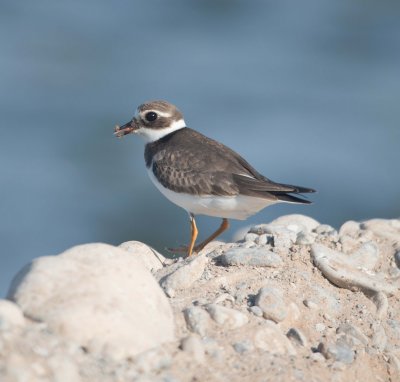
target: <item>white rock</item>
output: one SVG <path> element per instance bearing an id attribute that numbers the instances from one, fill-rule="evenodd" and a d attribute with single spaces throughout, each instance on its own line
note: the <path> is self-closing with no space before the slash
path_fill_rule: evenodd
<path id="1" fill-rule="evenodd" d="M 386 318 L 389 306 L 388 299 L 386 295 L 382 292 L 378 292 L 373 295 L 371 299 L 375 305 L 377 310 L 376 309 L 377 318 L 381 320 L 385 319 Z"/>
<path id="2" fill-rule="evenodd" d="M 218 304 L 208 304 L 205 308 L 210 315 L 212 319 L 220 325 L 224 326 L 224 328 L 230 329 L 234 329 L 242 326 L 248 323 L 248 316 L 245 314 L 237 310 L 217 305 Z"/>
<path id="3" fill-rule="evenodd" d="M 349 236 L 354 238 L 357 237 L 360 232 L 360 223 L 353 221 L 347 221 L 340 227 L 339 232 L 339 236 Z"/>
<path id="4" fill-rule="evenodd" d="M 292 214 L 288 215 L 284 215 L 272 221 L 269 225 L 279 226 L 283 226 L 292 231 L 298 233 L 301 231 L 310 232 L 314 229 L 320 225 L 320 223 L 314 219 L 310 217 L 304 215 L 298 214 Z"/>
<path id="5" fill-rule="evenodd" d="M 21 310 L 18 305 L 10 301 L 1 299 L 0 302 L 0 331 L 5 330 L 9 330 L 15 327 L 23 327 L 25 324 L 25 319 Z"/>
<path id="6" fill-rule="evenodd" d="M 196 281 L 201 277 L 204 271 L 206 265 L 209 260 L 205 253 L 201 255 L 198 255 L 188 259 L 177 269 L 172 273 L 163 278 L 160 282 L 160 284 L 166 293 L 169 297 L 173 297 L 176 290 L 189 288 Z"/>
<path id="7" fill-rule="evenodd" d="M 277 324 L 276 324 L 271 321 L 267 321 L 263 323 L 262 327 L 255 332 L 253 340 L 254 346 L 259 349 L 277 355 L 289 355 L 293 356 L 296 355 L 296 351 L 290 341 L 280 330 Z"/>
<path id="8" fill-rule="evenodd" d="M 8 297 L 17 302 L 26 315 L 36 320 L 46 322 L 50 330 L 85 347 L 91 352 L 91 345 L 112 358 L 132 356 L 167 341 L 175 340 L 172 310 L 166 297 L 154 278 L 138 259 L 124 250 L 105 244 L 94 243 L 74 247 L 60 255 L 38 258 L 20 271 L 13 281 Z"/>
<path id="9" fill-rule="evenodd" d="M 354 261 L 351 256 L 345 255 L 341 252 L 335 251 L 321 244 L 313 244 L 311 248 L 311 256 L 316 266 L 320 269 L 324 276 L 337 286 L 355 291 L 356 290 L 361 290 L 369 292 L 379 292 L 381 291 L 391 296 L 391 295 L 397 294 L 400 286 L 398 282 L 397 284 L 387 282 L 371 272 L 367 272 L 362 269 L 358 269 L 359 259 L 356 257 Z"/>
<path id="10" fill-rule="evenodd" d="M 260 289 L 257 295 L 255 300 L 255 304 L 263 311 L 264 318 L 272 320 L 276 322 L 281 322 L 286 318 L 288 313 L 287 309 L 287 305 L 283 298 L 282 292 L 278 289 L 271 287 L 266 286 Z"/>
<path id="11" fill-rule="evenodd" d="M 182 350 L 189 354 L 191 359 L 193 359 L 199 363 L 204 363 L 205 359 L 205 349 L 200 337 L 196 335 L 193 334 L 189 336 L 184 338 L 181 342 L 181 346 Z"/>
<path id="12" fill-rule="evenodd" d="M 306 347 L 308 344 L 307 338 L 301 330 L 296 328 L 290 328 L 286 335 L 287 337 L 297 344 L 301 346 Z"/>
<path id="13" fill-rule="evenodd" d="M 202 336 L 206 336 L 209 327 L 210 321 L 210 317 L 208 313 L 202 308 L 197 306 L 192 306 L 185 309 L 183 312 L 186 323 L 189 330 Z"/>
<path id="14" fill-rule="evenodd" d="M 156 271 L 162 268 L 166 261 L 166 258 L 149 246 L 141 242 L 137 241 L 129 241 L 123 243 L 119 245 L 119 248 L 123 249 L 127 251 L 131 254 L 138 258 L 149 271 Z"/>

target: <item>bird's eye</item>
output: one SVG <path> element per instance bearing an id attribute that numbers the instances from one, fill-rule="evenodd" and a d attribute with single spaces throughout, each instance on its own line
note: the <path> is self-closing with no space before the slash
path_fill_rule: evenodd
<path id="1" fill-rule="evenodd" d="M 157 113 L 153 112 L 148 112 L 147 114 L 146 112 L 145 119 L 149 122 L 151 122 L 156 120 L 158 116 Z"/>

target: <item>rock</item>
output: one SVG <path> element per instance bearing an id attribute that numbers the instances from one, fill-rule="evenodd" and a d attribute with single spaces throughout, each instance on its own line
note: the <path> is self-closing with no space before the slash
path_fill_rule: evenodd
<path id="1" fill-rule="evenodd" d="M 215 360 L 220 362 L 224 361 L 224 354 L 223 349 L 214 338 L 213 338 L 208 337 L 203 340 L 203 344 L 205 349 L 205 353 Z"/>
<path id="2" fill-rule="evenodd" d="M 372 219 L 361 223 L 360 226 L 363 230 L 367 230 L 372 231 L 375 235 L 379 236 L 395 245 L 398 249 L 400 245 L 400 219 Z"/>
<path id="3" fill-rule="evenodd" d="M 335 236 L 338 234 L 336 230 L 331 226 L 326 224 L 321 224 L 313 230 L 317 235 L 326 236 Z"/>
<path id="4" fill-rule="evenodd" d="M 287 305 L 283 298 L 282 292 L 278 289 L 266 286 L 268 287 L 261 288 L 258 293 L 255 300 L 255 304 L 262 310 L 264 318 L 277 322 L 281 322 L 286 318 L 288 313 L 287 309 Z"/>
<path id="5" fill-rule="evenodd" d="M 317 323 L 315 326 L 316 331 L 321 333 L 322 332 L 326 329 L 326 328 L 325 324 L 321 323 Z"/>
<path id="6" fill-rule="evenodd" d="M 388 310 L 389 305 L 387 296 L 382 292 L 378 292 L 373 295 L 371 299 L 375 305 L 377 310 L 376 312 L 377 318 L 381 320 L 385 318 L 386 318 Z"/>
<path id="7" fill-rule="evenodd" d="M 247 242 L 255 242 L 258 238 L 259 236 L 257 234 L 253 233 L 247 233 L 244 238 L 244 241 Z"/>
<path id="8" fill-rule="evenodd" d="M 196 335 L 193 334 L 189 336 L 184 338 L 181 342 L 181 349 L 187 353 L 190 357 L 192 359 L 201 364 L 204 363 L 205 359 L 205 349 L 200 337 Z"/>
<path id="9" fill-rule="evenodd" d="M 396 266 L 400 269 L 400 251 L 397 251 L 394 256 Z"/>
<path id="10" fill-rule="evenodd" d="M 389 356 L 389 373 L 394 379 L 392 380 L 400 380 L 400 361 L 398 357 L 392 353 L 390 353 Z"/>
<path id="11" fill-rule="evenodd" d="M 277 267 L 282 264 L 282 260 L 279 255 L 272 252 L 265 248 L 232 248 L 222 255 L 216 259 L 223 265 L 228 266 L 236 265 L 234 266 L 245 265 L 249 266 L 272 267 Z"/>
<path id="12" fill-rule="evenodd" d="M 373 326 L 373 335 L 371 341 L 372 347 L 376 349 L 380 352 L 382 352 L 385 350 L 387 343 L 387 338 L 385 330 L 383 326 L 378 323 L 374 323 Z"/>
<path id="13" fill-rule="evenodd" d="M 242 354 L 249 352 L 254 349 L 254 347 L 251 341 L 247 340 L 245 340 L 241 342 L 234 343 L 233 346 L 234 349 L 237 353 Z"/>
<path id="14" fill-rule="evenodd" d="M 263 324 L 259 329 L 255 332 L 253 340 L 254 346 L 258 349 L 268 352 L 275 355 L 288 355 L 292 356 L 296 355 L 296 350 L 288 339 L 280 330 L 277 324 L 271 321 L 266 320 Z"/>
<path id="15" fill-rule="evenodd" d="M 201 277 L 204 271 L 206 265 L 209 259 L 205 254 L 201 255 L 198 255 L 191 258 L 182 263 L 182 265 L 172 273 L 161 279 L 160 284 L 164 290 L 166 294 L 170 297 L 174 296 L 176 290 L 184 289 L 188 288 L 196 281 Z"/>
<path id="16" fill-rule="evenodd" d="M 340 334 L 342 333 L 346 335 L 347 336 L 351 337 L 351 341 L 353 345 L 357 346 L 361 345 L 365 346 L 367 345 L 369 341 L 368 339 L 359 328 L 351 324 L 347 323 L 343 323 L 336 329 L 336 333 Z"/>
<path id="17" fill-rule="evenodd" d="M 170 366 L 172 361 L 171 356 L 163 349 L 160 347 L 158 348 L 154 348 L 146 351 L 140 354 L 134 358 L 134 363 L 136 370 L 142 373 L 147 374 L 153 372 L 157 372 Z"/>
<path id="18" fill-rule="evenodd" d="M 49 357 L 47 361 L 50 368 L 52 372 L 52 376 L 51 380 L 59 382 L 63 382 L 80 381 L 81 377 L 79 371 L 78 366 L 75 361 L 71 358 L 61 354 L 57 354 Z"/>
<path id="19" fill-rule="evenodd" d="M 356 238 L 360 232 L 361 231 L 360 224 L 360 223 L 353 221 L 347 221 L 340 227 L 339 232 L 339 236 L 349 236 L 353 238 Z"/>
<path id="20" fill-rule="evenodd" d="M 311 256 L 316 266 L 320 269 L 324 276 L 337 286 L 355 291 L 360 290 L 370 293 L 371 292 L 383 292 L 391 296 L 397 293 L 399 288 L 399 285 L 389 283 L 370 272 L 366 272 L 357 268 L 359 261 L 358 257 L 353 261 L 352 257 L 331 249 L 321 244 L 313 244 L 311 248 Z"/>
<path id="21" fill-rule="evenodd" d="M 273 235 L 267 234 L 263 234 L 259 236 L 258 236 L 256 240 L 255 239 L 255 243 L 261 246 L 274 243 L 273 242 Z"/>
<path id="22" fill-rule="evenodd" d="M 78 343 L 90 351 L 98 351 L 112 358 L 132 356 L 165 342 L 174 340 L 174 322 L 171 308 L 163 292 L 152 275 L 143 265 L 141 261 L 124 250 L 105 244 L 96 243 L 77 246 L 57 256 L 42 257 L 34 260 L 20 271 L 13 281 L 8 296 L 19 305 L 25 314 L 35 320 L 46 322 L 50 330 L 61 336 Z"/>
<path id="23" fill-rule="evenodd" d="M 351 260 L 355 267 L 359 269 L 369 271 L 373 271 L 377 262 L 379 258 L 379 251 L 376 243 L 370 241 L 361 245 L 361 247 L 355 252 L 351 254 Z"/>
<path id="24" fill-rule="evenodd" d="M 355 354 L 353 350 L 347 345 L 343 343 L 329 344 L 320 343 L 318 347 L 318 351 L 324 355 L 326 359 L 332 359 L 336 361 L 336 362 L 340 362 L 344 364 L 351 364 L 354 360 Z"/>
<path id="25" fill-rule="evenodd" d="M 216 299 L 212 302 L 215 304 L 218 304 L 225 301 L 229 301 L 233 304 L 235 302 L 235 298 L 231 295 L 228 293 L 224 293 L 215 298 Z"/>
<path id="26" fill-rule="evenodd" d="M 299 227 L 286 226 L 273 224 L 263 224 L 252 227 L 249 232 L 254 233 L 260 235 L 265 234 L 274 235 L 274 242 L 278 236 L 280 240 L 287 240 L 293 243 L 296 239 Z"/>
<path id="27" fill-rule="evenodd" d="M 304 215 L 298 214 L 291 214 L 289 215 L 285 215 L 278 218 L 272 221 L 269 225 L 276 226 L 282 226 L 288 229 L 293 232 L 297 233 L 302 232 L 310 232 L 320 225 L 320 223 L 314 219 Z"/>
<path id="28" fill-rule="evenodd" d="M 0 299 L 0 331 L 10 330 L 14 328 L 21 327 L 25 326 L 25 319 L 21 310 L 18 305 L 10 301 L 6 300 Z"/>
<path id="29" fill-rule="evenodd" d="M 209 304 L 205 306 L 207 311 L 210 315 L 212 319 L 220 325 L 222 325 L 227 329 L 235 329 L 244 325 L 248 323 L 248 316 L 245 314 L 237 310 L 217 305 L 218 304 Z"/>
<path id="30" fill-rule="evenodd" d="M 307 339 L 301 330 L 300 330 L 296 328 L 290 328 L 286 335 L 290 339 L 298 345 L 305 347 L 306 347 L 308 343 Z"/>
<path id="31" fill-rule="evenodd" d="M 253 307 L 252 305 L 249 309 L 254 315 L 258 317 L 262 317 L 263 316 L 263 312 L 260 307 L 259 307 L 255 305 Z"/>
<path id="32" fill-rule="evenodd" d="M 188 329 L 193 332 L 198 334 L 203 337 L 207 335 L 207 332 L 209 327 L 210 319 L 209 314 L 202 308 L 197 306 L 193 306 L 188 308 L 183 311 L 184 316 Z"/>
<path id="33" fill-rule="evenodd" d="M 287 252 L 296 241 L 298 235 L 291 231 L 286 229 L 283 229 L 279 231 L 277 230 L 275 231 L 273 241 L 273 245 L 276 251 L 281 252 Z"/>
<path id="34" fill-rule="evenodd" d="M 303 304 L 307 307 L 311 309 L 318 309 L 318 304 L 315 302 L 309 299 L 305 299 L 304 301 L 303 299 Z"/>
<path id="35" fill-rule="evenodd" d="M 147 245 L 141 242 L 137 241 L 130 241 L 122 243 L 118 247 L 127 251 L 131 254 L 135 256 L 140 260 L 147 270 L 152 271 L 156 271 L 162 268 L 167 261 L 167 259 L 155 250 Z"/>
<path id="36" fill-rule="evenodd" d="M 296 239 L 295 244 L 300 245 L 310 245 L 314 243 L 317 235 L 311 232 L 304 232 L 302 231 L 298 233 Z"/>

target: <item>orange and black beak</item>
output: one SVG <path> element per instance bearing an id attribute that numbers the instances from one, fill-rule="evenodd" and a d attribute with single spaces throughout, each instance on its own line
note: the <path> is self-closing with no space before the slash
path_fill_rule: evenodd
<path id="1" fill-rule="evenodd" d="M 124 136 L 135 132 L 139 127 L 136 118 L 134 118 L 129 122 L 127 123 L 122 126 L 116 125 L 115 129 L 114 130 L 114 135 L 119 138 L 123 137 Z"/>

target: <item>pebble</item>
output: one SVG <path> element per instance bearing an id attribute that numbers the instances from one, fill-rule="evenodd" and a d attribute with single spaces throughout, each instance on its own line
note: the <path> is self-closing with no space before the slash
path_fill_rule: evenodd
<path id="1" fill-rule="evenodd" d="M 320 343 L 318 347 L 318 351 L 324 355 L 326 359 L 332 359 L 336 361 L 336 362 L 340 362 L 344 364 L 350 364 L 354 361 L 355 353 L 349 346 L 344 343 L 328 344 L 324 343 Z"/>
<path id="2" fill-rule="evenodd" d="M 222 294 L 215 298 L 213 302 L 214 304 L 218 304 L 225 301 L 229 301 L 233 304 L 235 302 L 235 298 L 231 295 L 228 293 L 222 293 Z"/>
<path id="3" fill-rule="evenodd" d="M 340 334 L 342 333 L 346 335 L 347 336 L 351 337 L 351 341 L 355 346 L 362 345 L 366 346 L 367 345 L 369 341 L 368 337 L 364 335 L 361 329 L 351 324 L 347 323 L 343 323 L 336 329 L 336 333 Z"/>
<path id="4" fill-rule="evenodd" d="M 384 280 L 377 277 L 369 272 L 358 269 L 358 259 L 355 261 L 349 256 L 320 244 L 313 244 L 311 248 L 311 256 L 315 264 L 326 278 L 336 285 L 343 288 L 349 289 L 353 291 L 360 290 L 370 293 L 371 291 L 376 292 L 383 292 L 391 296 L 397 293 L 398 287 L 389 283 Z"/>
<path id="5" fill-rule="evenodd" d="M 218 304 L 209 304 L 205 306 L 207 311 L 210 315 L 212 319 L 220 325 L 227 329 L 235 329 L 244 325 L 248 323 L 248 317 L 246 314 L 234 309 L 229 308 L 217 305 Z"/>
<path id="6" fill-rule="evenodd" d="M 296 239 L 295 244 L 300 245 L 310 245 L 314 243 L 316 238 L 316 234 L 302 231 L 298 233 Z"/>
<path id="7" fill-rule="evenodd" d="M 313 230 L 317 235 L 328 236 L 335 236 L 338 234 L 336 230 L 332 226 L 325 224 L 321 224 Z"/>
<path id="8" fill-rule="evenodd" d="M 265 248 L 232 248 L 222 255 L 217 258 L 222 265 L 229 266 L 236 265 L 234 266 L 245 265 L 249 266 L 270 267 L 277 267 L 282 264 L 282 260 L 280 256 L 272 252 Z"/>
<path id="9" fill-rule="evenodd" d="M 254 348 L 254 347 L 251 341 L 247 340 L 245 340 L 241 342 L 234 343 L 233 346 L 234 349 L 237 353 L 242 354 L 252 351 Z"/>
<path id="10" fill-rule="evenodd" d="M 304 301 L 303 299 L 303 304 L 310 309 L 318 309 L 318 304 L 313 301 L 309 299 L 305 299 Z"/>
<path id="11" fill-rule="evenodd" d="M 283 226 L 292 231 L 296 233 L 301 232 L 301 231 L 306 232 L 306 231 L 310 232 L 320 225 L 320 223 L 314 219 L 310 217 L 298 214 L 288 214 L 290 215 L 285 215 L 278 218 L 272 221 L 269 225 L 276 226 Z"/>
<path id="12" fill-rule="evenodd" d="M 260 307 L 259 307 L 255 305 L 253 307 L 252 305 L 249 309 L 254 315 L 258 317 L 262 317 L 263 316 L 263 312 Z"/>
<path id="13" fill-rule="evenodd" d="M 259 236 L 257 234 L 253 233 L 247 233 L 244 238 L 244 241 L 247 242 L 255 242 L 258 238 Z"/>
<path id="14" fill-rule="evenodd" d="M 352 222 L 351 220 L 346 222 L 340 227 L 339 232 L 339 236 L 349 236 L 354 238 L 358 237 L 359 234 L 361 229 L 360 228 L 360 223 L 353 221 Z"/>
<path id="15" fill-rule="evenodd" d="M 187 327 L 191 331 L 198 334 L 203 337 L 207 335 L 208 330 L 210 322 L 210 318 L 208 313 L 202 308 L 197 306 L 192 306 L 185 309 L 183 312 Z"/>
<path id="16" fill-rule="evenodd" d="M 400 251 L 397 251 L 394 256 L 396 266 L 400 269 Z"/>
<path id="17" fill-rule="evenodd" d="M 373 295 L 371 299 L 375 305 L 377 310 L 376 309 L 376 314 L 377 318 L 381 320 L 385 318 L 386 318 L 388 310 L 389 305 L 387 296 L 382 292 L 378 292 Z"/>
<path id="18" fill-rule="evenodd" d="M 190 357 L 192 359 L 201 364 L 204 363 L 205 359 L 205 349 L 203 344 L 201 338 L 197 335 L 192 334 L 192 335 L 185 337 L 181 342 L 181 349 L 187 353 Z"/>
<path id="19" fill-rule="evenodd" d="M 273 244 L 274 248 L 278 251 L 282 251 L 286 252 L 292 245 L 292 244 L 296 242 L 297 235 L 295 234 L 291 231 L 285 229 L 283 230 L 274 234 Z"/>
<path id="20" fill-rule="evenodd" d="M 214 338 L 207 337 L 203 339 L 203 343 L 205 351 L 205 353 L 215 360 L 220 362 L 224 361 L 224 354 L 223 349 Z"/>
<path id="21" fill-rule="evenodd" d="M 174 297 L 176 290 L 186 289 L 192 286 L 194 282 L 200 279 L 204 271 L 206 265 L 209 259 L 206 254 L 194 256 L 184 261 L 182 265 L 172 273 L 166 276 L 159 281 L 161 286 L 169 297 Z"/>
<path id="22" fill-rule="evenodd" d="M 320 331 L 320 333 L 324 331 L 326 327 L 325 324 L 321 323 L 317 323 L 315 326 L 315 328 L 319 333 Z"/>
<path id="23" fill-rule="evenodd" d="M 21 310 L 18 305 L 8 300 L 0 299 L 0 331 L 9 330 L 13 328 L 25 326 L 25 319 Z"/>
<path id="24" fill-rule="evenodd" d="M 290 339 L 298 345 L 305 347 L 308 343 L 307 339 L 302 331 L 296 328 L 290 328 L 286 335 Z"/>
<path id="25" fill-rule="evenodd" d="M 139 372 L 144 373 L 159 372 L 160 370 L 168 368 L 171 364 L 172 360 L 171 355 L 166 352 L 162 347 L 158 347 L 149 350 L 140 354 L 134 358 L 134 363 L 135 367 Z"/>
<path id="26" fill-rule="evenodd" d="M 281 332 L 279 326 L 272 321 L 266 320 L 263 324 L 255 333 L 253 339 L 254 346 L 258 349 L 268 352 L 275 355 L 288 355 L 293 356 L 297 353 L 295 349 L 288 338 Z"/>
<path id="27" fill-rule="evenodd" d="M 263 245 L 272 244 L 273 242 L 273 235 L 267 234 L 263 234 L 259 236 L 258 236 L 256 240 L 255 239 L 255 243 L 259 245 Z"/>
<path id="28" fill-rule="evenodd" d="M 384 351 L 387 345 L 387 338 L 385 330 L 383 326 L 378 323 L 374 323 L 373 326 L 373 330 L 374 332 L 371 341 L 372 347 L 380 352 Z"/>
<path id="29" fill-rule="evenodd" d="M 281 322 L 286 318 L 288 313 L 287 308 L 287 303 L 284 301 L 282 292 L 278 289 L 271 287 L 266 286 L 260 289 L 257 295 L 255 300 L 255 304 L 262 310 L 264 318 L 271 320 L 275 322 Z"/>

